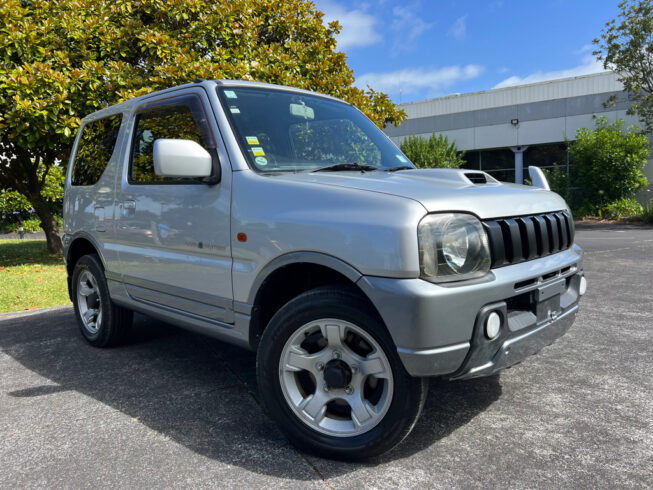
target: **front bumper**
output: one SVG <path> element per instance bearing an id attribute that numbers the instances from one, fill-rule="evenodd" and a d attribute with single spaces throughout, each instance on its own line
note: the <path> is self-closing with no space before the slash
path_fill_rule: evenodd
<path id="1" fill-rule="evenodd" d="M 575 246 L 570 249 L 547 257 L 494 270 L 483 280 L 444 286 L 417 279 L 396 279 L 372 277 L 364 277 L 357 281 L 382 316 L 398 349 L 399 355 L 407 371 L 414 376 L 432 376 L 445 375 L 458 379 L 488 375 L 509 366 L 538 351 L 565 333 L 573 322 L 578 308 L 580 278 L 582 277 L 582 250 Z M 499 309 L 504 325 L 500 336 L 490 342 L 484 335 L 483 327 L 487 313 Z"/>
<path id="2" fill-rule="evenodd" d="M 484 339 L 470 349 L 467 359 L 459 370 L 451 376 L 451 379 L 465 379 L 490 375 L 520 362 L 524 359 L 538 352 L 566 333 L 573 323 L 579 306 L 575 305 L 555 319 L 538 325 L 524 333 L 516 334 L 497 343 Z M 479 322 L 479 337 L 483 335 L 482 322 Z M 489 349 L 483 344 L 493 344 Z"/>

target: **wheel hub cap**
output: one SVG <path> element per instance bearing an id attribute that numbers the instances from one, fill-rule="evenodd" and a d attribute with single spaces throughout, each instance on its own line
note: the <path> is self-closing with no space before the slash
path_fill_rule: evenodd
<path id="1" fill-rule="evenodd" d="M 344 388 L 350 384 L 352 379 L 352 370 L 346 362 L 335 358 L 327 363 L 324 370 L 324 381 L 329 388 L 338 389 Z"/>

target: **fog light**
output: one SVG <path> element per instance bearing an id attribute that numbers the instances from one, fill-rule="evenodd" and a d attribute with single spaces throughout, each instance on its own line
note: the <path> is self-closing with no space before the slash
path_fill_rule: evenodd
<path id="1" fill-rule="evenodd" d="M 501 318 L 499 314 L 495 312 L 491 312 L 488 316 L 485 329 L 487 337 L 492 340 L 498 336 L 500 331 L 501 325 Z"/>
<path id="2" fill-rule="evenodd" d="M 587 286 L 587 282 L 584 276 L 583 275 L 580 279 L 579 289 L 579 293 L 582 297 L 586 292 Z"/>

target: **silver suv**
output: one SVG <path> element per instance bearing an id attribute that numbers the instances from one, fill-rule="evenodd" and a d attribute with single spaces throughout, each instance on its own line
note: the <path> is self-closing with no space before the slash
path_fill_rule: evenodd
<path id="1" fill-rule="evenodd" d="M 247 82 L 201 81 L 143 96 L 86 116 L 76 138 L 66 178 L 64 208 L 64 241 L 70 294 L 82 334 L 93 346 L 104 347 L 123 341 L 135 311 L 256 351 L 258 384 L 263 405 L 289 439 L 301 449 L 329 457 L 354 460 L 378 455 L 399 443 L 414 426 L 424 403 L 429 375 L 458 379 L 490 375 L 529 356 L 560 337 L 573 323 L 585 287 L 581 249 L 575 245 L 573 220 L 565 201 L 545 188 L 501 183 L 480 171 L 416 169 L 395 145 L 357 109 L 335 98 L 293 88 Z"/>

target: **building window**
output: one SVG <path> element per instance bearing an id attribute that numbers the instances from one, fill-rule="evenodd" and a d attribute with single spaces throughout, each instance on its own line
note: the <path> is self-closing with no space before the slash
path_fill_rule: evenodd
<path id="1" fill-rule="evenodd" d="M 514 182 L 515 177 L 514 164 L 515 160 L 513 151 L 508 148 L 500 148 L 502 149 L 486 150 L 480 151 L 480 169 L 489 174 L 499 181 L 508 182 Z"/>
<path id="2" fill-rule="evenodd" d="M 555 143 L 539 145 L 532 145 L 524 152 L 524 166 L 525 170 L 529 166 L 537 166 L 541 168 L 552 169 L 555 164 L 561 167 L 566 168 L 568 162 L 567 151 L 567 145 L 564 141 L 559 143 Z"/>
<path id="3" fill-rule="evenodd" d="M 481 170 L 480 163 L 480 151 L 465 151 L 462 155 L 464 162 L 462 166 L 463 169 L 477 170 Z"/>

